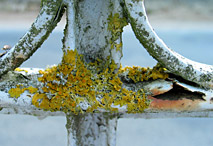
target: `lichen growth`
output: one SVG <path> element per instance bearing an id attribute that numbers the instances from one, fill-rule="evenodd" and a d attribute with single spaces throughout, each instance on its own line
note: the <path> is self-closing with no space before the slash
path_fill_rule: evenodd
<path id="1" fill-rule="evenodd" d="M 118 43 L 116 42 L 119 38 L 120 37 L 122 32 L 123 32 L 123 27 L 127 25 L 128 24 L 126 19 L 125 17 L 121 18 L 120 19 L 119 13 L 115 13 L 114 15 L 112 14 L 109 15 L 108 20 L 108 30 L 111 31 L 111 39 L 109 43 L 111 44 L 111 49 L 116 49 L 116 51 L 121 51 L 122 43 Z"/>
<path id="2" fill-rule="evenodd" d="M 7 92 L 9 93 L 11 97 L 16 98 L 21 97 L 19 96 L 27 90 L 30 94 L 33 94 L 37 92 L 39 90 L 37 88 L 30 86 L 26 88 L 22 85 L 24 84 L 19 84 L 15 86 L 17 87 L 16 88 L 12 88 Z"/>
<path id="3" fill-rule="evenodd" d="M 99 60 L 93 63 L 86 64 L 83 60 L 83 56 L 78 54 L 77 51 L 71 50 L 64 54 L 61 64 L 48 68 L 44 71 L 39 71 L 40 75 L 41 75 L 38 79 L 38 89 L 32 86 L 28 87 L 24 87 L 21 85 L 17 85 L 17 87 L 9 90 L 10 97 L 18 98 L 23 92 L 27 91 L 31 94 L 33 94 L 32 99 L 32 104 L 39 108 L 46 110 L 55 111 L 73 112 L 73 113 L 77 114 L 85 112 L 95 112 L 101 109 L 105 109 L 107 111 L 114 112 L 118 111 L 118 107 L 126 106 L 129 113 L 139 113 L 144 111 L 144 109 L 148 108 L 150 102 L 147 98 L 143 90 L 133 91 L 124 88 L 123 84 L 118 74 L 128 71 L 128 76 L 135 82 L 142 81 L 152 77 L 153 79 L 160 78 L 166 78 L 166 75 L 157 75 L 157 69 L 152 69 L 154 70 L 146 69 L 148 70 L 147 74 L 143 75 L 139 74 L 145 72 L 143 68 L 136 67 L 130 68 L 130 67 L 122 69 L 120 68 L 117 72 L 117 65 L 113 61 L 109 61 L 105 62 Z M 105 63 L 106 67 L 103 71 L 103 67 L 99 68 L 100 64 L 102 64 Z"/>
<path id="4" fill-rule="evenodd" d="M 169 76 L 166 72 L 165 74 L 166 68 L 164 68 L 159 64 L 158 64 L 152 69 L 148 67 L 149 68 L 147 68 L 135 66 L 131 67 L 126 67 L 120 70 L 121 74 L 123 73 L 127 74 L 126 77 L 127 78 L 134 82 L 134 83 L 146 81 L 151 80 L 161 79 L 165 79 L 169 77 Z"/>
<path id="5" fill-rule="evenodd" d="M 7 92 L 9 93 L 11 97 L 17 98 L 20 97 L 20 96 L 25 90 L 21 88 L 17 85 L 17 87 L 16 88 L 12 88 Z"/>

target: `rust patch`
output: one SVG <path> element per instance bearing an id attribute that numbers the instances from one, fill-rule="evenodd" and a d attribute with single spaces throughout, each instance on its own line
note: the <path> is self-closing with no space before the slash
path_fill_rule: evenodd
<path id="1" fill-rule="evenodd" d="M 184 98 L 177 100 L 164 100 L 155 98 L 150 96 L 150 97 L 148 98 L 152 100 L 149 108 L 151 109 L 164 110 L 173 110 L 182 111 L 186 110 L 190 111 L 191 110 L 195 110 L 199 108 L 199 104 L 202 102 L 205 102 L 202 100 L 192 100 Z"/>

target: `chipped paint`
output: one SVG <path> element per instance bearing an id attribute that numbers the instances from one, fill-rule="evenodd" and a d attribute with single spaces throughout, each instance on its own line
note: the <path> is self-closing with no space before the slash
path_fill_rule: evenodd
<path id="1" fill-rule="evenodd" d="M 189 81 L 196 83 L 201 86 L 208 88 L 213 88 L 213 66 L 211 65 L 202 64 L 197 62 L 192 61 L 184 57 L 170 49 L 158 36 L 150 24 L 148 20 L 148 18 L 145 11 L 144 2 L 143 0 L 139 0 L 135 1 L 131 0 L 125 0 L 125 4 L 129 19 L 130 19 L 130 23 L 135 34 L 137 38 L 146 49 L 149 53 L 154 58 L 171 72 Z"/>

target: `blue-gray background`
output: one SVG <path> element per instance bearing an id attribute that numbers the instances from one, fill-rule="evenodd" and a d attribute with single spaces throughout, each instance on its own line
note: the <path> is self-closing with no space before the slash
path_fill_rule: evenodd
<path id="1" fill-rule="evenodd" d="M 213 0 L 160 0 L 147 0 L 148 12 L 152 14 L 151 19 L 151 23 L 159 27 L 155 27 L 157 32 L 170 47 L 181 54 L 193 60 L 213 65 L 213 26 L 212 24 Z M 213 146 L 213 138 L 212 134 L 213 128 L 213 119 L 209 118 L 177 118 L 173 119 L 119 119 L 118 123 L 117 142 L 117 146 Z M 65 146 L 67 141 L 65 127 L 66 121 L 65 117 L 50 117 L 40 120 L 36 117 L 23 115 L 0 115 L 0 146 Z M 34 17 L 28 21 L 28 12 L 24 10 L 31 11 L 35 9 L 31 2 L 26 5 L 20 4 L 20 2 L 26 3 L 28 1 L 37 1 L 38 3 L 33 3 L 35 7 L 39 5 L 40 0 L 0 0 L 0 47 L 6 44 L 14 45 L 27 30 Z M 46 42 L 42 46 L 27 62 L 22 65 L 24 67 L 40 67 L 45 68 L 47 65 L 56 64 L 60 61 L 62 55 L 61 46 L 62 33 L 62 29 L 53 32 Z M 123 36 L 124 46 L 122 64 L 123 66 L 128 65 L 152 66 L 156 63 L 141 46 L 130 29 L 127 28 Z M 15 10 L 15 13 L 11 13 L 7 14 L 7 11 Z M 25 14 L 17 15 L 21 10 Z M 169 23 L 175 21 L 179 19 L 178 23 Z M 33 17 L 29 14 L 29 18 Z"/>

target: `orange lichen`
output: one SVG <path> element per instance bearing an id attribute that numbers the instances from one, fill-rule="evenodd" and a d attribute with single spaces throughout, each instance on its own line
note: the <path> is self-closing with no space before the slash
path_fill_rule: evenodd
<path id="1" fill-rule="evenodd" d="M 148 69 L 136 67 L 131 68 L 129 67 L 122 69 L 120 68 L 118 72 L 117 65 L 112 61 L 110 62 L 109 60 L 104 63 L 100 61 L 92 62 L 94 63 L 87 64 L 83 61 L 82 56 L 77 53 L 77 51 L 70 50 L 65 53 L 62 59 L 62 63 L 57 66 L 54 66 L 43 71 L 38 72 L 42 75 L 38 77 L 39 85 L 39 90 L 34 87 L 29 87 L 25 88 L 20 86 L 10 89 L 9 94 L 13 97 L 19 97 L 24 91 L 28 91 L 29 93 L 34 94 L 32 98 L 32 104 L 41 109 L 53 111 L 57 111 L 72 112 L 76 114 L 84 112 L 85 109 L 87 113 L 88 112 L 94 112 L 99 109 L 102 108 L 109 111 L 114 112 L 118 110 L 117 107 L 126 106 L 129 113 L 135 113 L 142 112 L 149 107 L 150 102 L 147 98 L 143 90 L 133 91 L 125 89 L 118 75 L 123 72 L 128 71 L 128 77 L 132 79 L 135 82 L 146 80 L 150 78 L 154 79 L 159 78 L 166 78 L 167 75 L 156 69 Z M 81 105 L 82 104 L 87 106 L 83 111 Z M 156 74 L 160 72 L 160 76 Z M 105 65 L 100 67 L 100 64 Z"/>
<path id="2" fill-rule="evenodd" d="M 39 71 L 40 77 L 38 77 L 38 89 L 32 86 L 28 87 L 17 86 L 17 88 L 13 88 L 9 90 L 10 97 L 18 98 L 23 92 L 27 91 L 31 94 L 34 94 L 32 98 L 32 104 L 41 109 L 53 111 L 57 111 L 72 112 L 76 114 L 84 112 L 94 112 L 102 108 L 108 111 L 114 112 L 118 110 L 117 107 L 126 106 L 129 113 L 135 113 L 142 112 L 149 107 L 150 102 L 147 98 L 143 90 L 132 91 L 125 88 L 119 77 L 120 74 L 127 72 L 127 78 L 130 78 L 134 83 L 161 78 L 165 79 L 169 76 L 164 73 L 164 69 L 158 66 L 152 69 L 137 67 L 127 67 L 123 69 L 119 68 L 110 57 L 108 60 L 102 61 L 98 59 L 94 62 L 88 64 L 83 61 L 83 56 L 78 54 L 77 50 L 68 50 L 63 56 L 62 61 L 59 65 L 48 68 L 44 71 Z M 116 51 L 121 51 L 122 43 L 118 41 L 124 26 L 128 24 L 125 18 L 120 18 L 119 14 L 115 13 L 114 15 L 111 14 L 108 19 L 108 30 L 111 31 L 112 36 L 110 42 L 111 46 L 111 50 L 116 49 Z M 83 103 L 84 108 L 80 107 Z"/>

